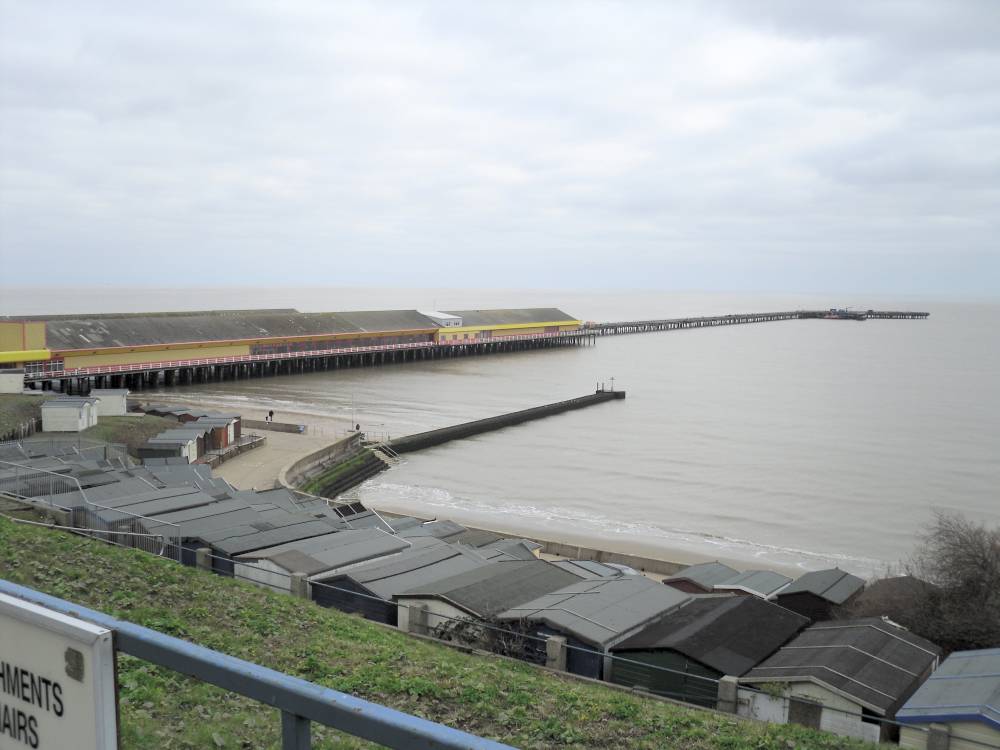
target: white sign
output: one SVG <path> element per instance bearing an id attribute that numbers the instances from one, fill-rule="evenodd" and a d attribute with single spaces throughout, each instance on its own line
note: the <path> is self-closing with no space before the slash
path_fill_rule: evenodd
<path id="1" fill-rule="evenodd" d="M 0 750 L 23 750 L 27 748 L 42 750 L 113 750 L 118 747 L 113 633 L 109 630 L 0 593 Z"/>

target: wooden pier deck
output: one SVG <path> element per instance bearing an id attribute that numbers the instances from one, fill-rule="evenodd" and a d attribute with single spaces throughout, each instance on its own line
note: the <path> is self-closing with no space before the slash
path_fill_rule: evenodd
<path id="1" fill-rule="evenodd" d="M 647 320 L 624 321 L 597 323 L 587 323 L 584 328 L 600 336 L 651 332 L 695 328 L 805 319 L 822 319 L 828 315 L 829 310 L 799 310 L 793 311 L 754 313 L 740 313 L 716 316 Z M 927 319 L 929 312 L 901 311 L 885 311 L 867 310 L 864 317 L 876 319 Z"/>

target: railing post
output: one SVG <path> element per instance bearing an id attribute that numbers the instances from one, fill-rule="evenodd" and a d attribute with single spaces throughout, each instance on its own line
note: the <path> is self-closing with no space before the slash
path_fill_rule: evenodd
<path id="1" fill-rule="evenodd" d="M 283 710 L 281 714 L 282 722 L 282 750 L 307 750 L 311 747 L 310 726 L 310 720 Z"/>
<path id="2" fill-rule="evenodd" d="M 738 688 L 739 686 L 737 678 L 733 676 L 722 676 L 718 683 L 717 710 L 724 713 L 736 714 L 738 710 Z"/>
<path id="3" fill-rule="evenodd" d="M 305 599 L 309 599 L 309 587 L 308 578 L 306 574 L 302 572 L 294 572 L 291 577 L 290 591 L 292 596 Z"/>
<path id="4" fill-rule="evenodd" d="M 548 635 L 545 642 L 546 650 L 546 659 L 545 666 L 550 669 L 561 671 L 566 671 L 567 653 L 566 645 L 567 639 L 562 636 Z"/>
<path id="5" fill-rule="evenodd" d="M 206 547 L 201 547 L 196 550 L 196 567 L 203 570 L 212 571 L 211 549 Z"/>

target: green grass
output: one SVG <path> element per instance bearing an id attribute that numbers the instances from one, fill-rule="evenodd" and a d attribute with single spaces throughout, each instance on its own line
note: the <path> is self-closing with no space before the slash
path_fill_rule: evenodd
<path id="1" fill-rule="evenodd" d="M 792 726 L 766 725 L 674 705 L 556 676 L 524 663 L 460 652 L 284 595 L 186 567 L 150 555 L 43 528 L 22 525 L 0 518 L 0 576 L 5 578 L 220 651 L 451 726 L 527 748 L 652 748 L 752 750 L 856 750 L 865 744 Z M 119 660 L 123 748 L 279 748 L 280 719 L 275 710 L 127 656 Z M 361 747 L 364 743 L 313 724 L 314 748 Z"/>
<path id="2" fill-rule="evenodd" d="M 149 415 L 137 416 L 100 417 L 97 425 L 81 432 L 82 437 L 113 443 L 125 444 L 129 455 L 137 456 L 137 449 L 150 438 L 166 430 L 178 428 L 179 423 L 173 419 Z"/>
<path id="3" fill-rule="evenodd" d="M 313 494 L 322 495 L 324 488 L 332 486 L 338 479 L 359 468 L 370 458 L 370 453 L 366 450 L 361 453 L 340 463 L 311 479 L 301 487 L 302 491 Z"/>
<path id="4" fill-rule="evenodd" d="M 47 392 L 43 396 L 40 390 L 37 395 L 9 394 L 0 394 L 0 436 L 5 435 L 31 419 L 41 419 L 41 404 L 46 400 L 58 395 Z"/>

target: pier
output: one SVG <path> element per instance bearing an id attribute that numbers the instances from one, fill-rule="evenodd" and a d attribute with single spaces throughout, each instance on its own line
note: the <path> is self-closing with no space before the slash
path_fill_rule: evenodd
<path id="1" fill-rule="evenodd" d="M 457 341 L 343 346 L 279 353 L 253 354 L 62 369 L 56 371 L 40 369 L 25 372 L 26 387 L 70 393 L 87 393 L 93 387 L 129 388 L 132 392 L 157 387 L 253 378 L 289 374 L 296 374 L 507 352 L 513 352 L 557 347 L 594 345 L 597 332 L 585 329 L 569 331 Z"/>
<path id="2" fill-rule="evenodd" d="M 380 330 L 356 332 L 301 335 L 300 329 L 315 318 L 291 310 L 140 314 L 65 320 L 57 317 L 45 322 L 0 321 L 3 325 L 24 327 L 19 335 L 27 336 L 29 326 L 39 326 L 61 339 L 63 348 L 54 347 L 50 359 L 27 362 L 23 369 L 24 386 L 34 389 L 86 394 L 93 388 L 127 388 L 134 392 L 157 387 L 387 365 L 400 363 L 571 346 L 592 346 L 602 336 L 830 317 L 831 310 L 800 310 L 661 319 L 581 323 L 555 309 L 463 312 L 471 321 L 479 314 L 481 325 L 458 327 L 437 323 L 415 311 L 389 311 L 348 314 Z M 858 310 L 838 312 L 852 319 L 927 319 L 928 312 Z M 246 338 L 246 325 L 284 327 L 280 334 L 253 328 L 261 338 Z M 194 340 L 175 342 L 171 329 L 180 326 L 186 317 L 193 319 L 182 337 Z M 346 314 L 330 313 L 324 325 L 349 327 L 337 318 Z M 217 330 L 232 333 L 235 324 L 244 338 L 223 339 Z M 402 322 L 378 323 L 387 315 L 404 315 Z M 509 323 L 492 323 L 498 314 Z M 24 355 L 40 356 L 39 351 L 23 351 Z M 441 313 L 451 320 L 458 316 Z"/>
<path id="3" fill-rule="evenodd" d="M 598 323 L 586 323 L 583 328 L 599 336 L 654 332 L 694 328 L 747 324 L 790 320 L 826 318 L 830 310 L 799 310 L 793 311 L 754 313 L 740 313 L 716 316 L 610 322 Z M 864 318 L 883 319 L 927 319 L 929 312 L 897 311 L 881 311 L 870 310 L 857 313 Z"/>
<path id="4" fill-rule="evenodd" d="M 407 453 L 439 445 L 453 440 L 460 439 L 518 424 L 613 400 L 623 399 L 627 396 L 625 391 L 600 390 L 585 396 L 470 422 L 420 433 L 392 440 L 388 444 L 394 453 Z"/>

